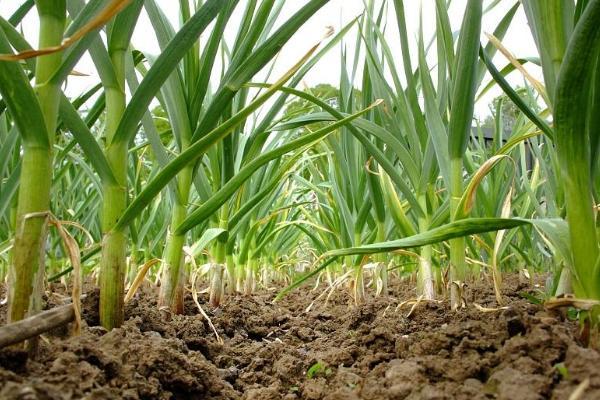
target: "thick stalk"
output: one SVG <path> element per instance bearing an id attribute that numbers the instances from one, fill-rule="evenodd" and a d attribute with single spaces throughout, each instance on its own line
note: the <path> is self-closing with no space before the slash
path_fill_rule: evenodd
<path id="1" fill-rule="evenodd" d="M 158 307 L 167 307 L 173 312 L 179 314 L 183 313 L 183 299 L 185 280 L 180 278 L 185 277 L 186 274 L 181 270 L 183 267 L 183 247 L 185 244 L 185 234 L 179 235 L 174 233 L 175 229 L 184 221 L 187 215 L 187 205 L 191 184 L 193 171 L 192 167 L 187 167 L 177 176 L 179 197 L 173 207 L 171 218 L 171 231 L 167 240 L 163 280 L 161 286 Z"/>
<path id="2" fill-rule="evenodd" d="M 432 245 L 426 245 L 421 248 L 419 262 L 418 284 L 417 287 L 419 296 L 423 296 L 425 300 L 435 300 L 434 277 L 432 267 Z M 426 198 L 426 194 L 422 194 L 417 198 L 423 210 L 424 210 L 425 216 L 418 219 L 419 229 L 420 232 L 426 232 L 429 228 L 429 218 Z"/>
<path id="3" fill-rule="evenodd" d="M 466 246 L 465 237 L 450 240 L 450 276 L 451 296 L 450 300 L 452 309 L 455 310 L 461 306 L 461 301 L 460 286 L 466 280 L 467 271 L 465 257 L 465 250 Z M 456 219 L 455 216 L 459 205 L 463 190 L 462 170 L 463 166 L 462 158 L 451 159 L 451 197 L 450 202 L 451 216 L 453 223 Z"/>
<path id="4" fill-rule="evenodd" d="M 358 304 L 364 303 L 365 298 L 364 279 L 364 270 L 362 264 L 354 265 L 353 264 L 352 257 L 347 257 L 347 261 L 346 265 L 350 266 L 353 265 L 354 270 L 354 285 L 353 287 L 354 291 L 355 303 Z M 361 245 L 361 237 L 360 233 L 355 233 L 354 241 L 356 247 Z"/>
<path id="5" fill-rule="evenodd" d="M 458 42 L 458 47 L 451 102 L 452 106 L 448 130 L 448 149 L 450 160 L 450 201 L 451 221 L 455 221 L 463 189 L 463 158 L 468 145 L 470 134 L 477 88 L 478 52 L 480 48 L 480 41 L 483 4 L 482 0 L 468 0 Z M 450 274 L 451 296 L 451 308 L 456 309 L 461 306 L 462 300 L 460 294 L 463 283 L 466 277 L 465 248 L 465 238 L 459 238 L 450 241 Z"/>
<path id="6" fill-rule="evenodd" d="M 123 321 L 124 291 L 124 284 L 126 268 L 127 242 L 127 232 L 120 230 L 113 231 L 112 228 L 126 207 L 126 187 L 117 185 L 103 185 L 104 199 L 102 213 L 102 225 L 104 234 L 102 244 L 102 250 L 100 266 L 100 321 L 103 327 L 110 330 L 121 325 Z M 114 161 L 118 158 L 127 157 L 127 153 L 126 149 L 110 149 L 107 153 L 108 159 Z M 115 167 L 117 163 L 111 162 L 114 171 L 118 171 Z"/>
<path id="7" fill-rule="evenodd" d="M 179 315 L 184 313 L 185 285 L 190 275 L 190 265 L 187 263 L 185 263 L 185 257 L 181 257 L 179 269 L 178 286 L 177 290 L 175 292 L 175 297 L 173 302 L 177 307 L 176 311 Z"/>
<path id="8" fill-rule="evenodd" d="M 247 263 L 245 262 L 241 262 L 238 258 L 238 263 L 236 267 L 236 290 L 238 293 L 242 293 L 244 288 L 245 276 L 246 278 Z"/>
<path id="9" fill-rule="evenodd" d="M 179 283 L 180 271 L 182 264 L 183 248 L 185 241 L 185 235 L 177 235 L 170 231 L 168 238 L 165 253 L 165 257 L 163 269 L 158 306 L 161 307 L 167 307 L 173 312 L 179 314 L 183 312 L 183 305 L 176 302 L 178 292 L 183 290 L 183 285 Z M 185 219 L 185 209 L 178 204 L 175 204 L 172 211 L 171 224 L 172 230 Z"/>
<path id="10" fill-rule="evenodd" d="M 35 282 L 42 282 L 40 274 L 43 274 L 46 230 L 46 216 L 49 211 L 52 176 L 52 148 L 54 143 L 57 120 L 60 89 L 60 85 L 47 83 L 62 62 L 62 51 L 38 58 L 36 66 L 36 92 L 44 118 L 48 137 L 49 147 L 45 147 L 23 144 L 22 166 L 16 215 L 15 236 L 11 262 L 7 322 L 15 322 L 39 311 L 42 295 L 34 290 Z M 64 0 L 39 2 L 38 11 L 40 20 L 39 47 L 48 47 L 60 44 L 63 36 L 66 14 Z"/>
<path id="11" fill-rule="evenodd" d="M 378 264 L 378 271 L 377 271 L 379 278 L 381 281 L 381 294 L 385 295 L 388 294 L 388 281 L 387 260 L 387 256 L 384 252 L 376 256 L 376 261 Z M 385 225 L 384 221 L 377 221 L 377 242 L 381 243 L 385 242 L 386 238 Z"/>
<path id="12" fill-rule="evenodd" d="M 355 303 L 358 305 L 364 303 L 365 299 L 364 280 L 363 267 L 359 264 L 354 267 L 355 271 L 354 284 L 354 291 Z"/>
<path id="13" fill-rule="evenodd" d="M 224 286 L 223 283 L 223 276 L 225 267 L 226 259 L 227 238 L 218 238 L 214 248 L 214 261 L 210 290 L 210 306 L 217 307 L 221 304 L 223 297 Z M 226 207 L 222 207 L 219 226 L 225 230 L 227 227 L 227 211 Z"/>
<path id="14" fill-rule="evenodd" d="M 9 289 L 7 323 L 15 322 L 23 319 L 30 314 L 30 304 L 37 303 L 32 299 L 39 294 L 34 294 L 34 283 L 36 275 L 43 270 L 46 216 L 49 210 L 51 181 L 52 177 L 52 155 L 50 149 L 24 146 L 23 151 L 23 157 L 18 200 L 17 219 L 14 242 L 12 253 L 12 263 L 9 273 Z"/>
<path id="15" fill-rule="evenodd" d="M 598 108 L 592 95 L 600 89 L 600 78 L 597 74 L 600 56 L 600 0 L 591 0 L 588 4 L 570 40 L 566 55 L 560 70 L 555 97 L 555 110 L 554 117 L 559 171 L 565 195 L 565 205 L 570 234 L 571 249 L 573 257 L 573 283 L 576 296 L 593 299 L 600 299 L 600 264 L 598 264 L 600 249 L 595 224 L 597 213 L 594 207 L 596 200 L 593 196 L 593 189 L 591 168 L 592 154 L 597 152 L 597 148 L 591 149 L 591 138 L 597 136 L 597 126 L 588 126 L 588 122 L 593 120 Z M 597 319 L 593 324 L 599 324 Z"/>
<path id="16" fill-rule="evenodd" d="M 228 253 L 226 256 L 227 281 L 227 294 L 234 294 L 236 290 L 236 280 L 237 282 L 236 273 L 235 262 L 233 254 Z"/>
<path id="17" fill-rule="evenodd" d="M 271 268 L 273 265 L 272 263 L 268 265 L 264 264 L 263 264 L 261 269 L 260 267 L 261 275 L 261 281 L 263 288 L 268 289 L 271 285 L 272 278 L 272 274 L 273 272 Z"/>
<path id="18" fill-rule="evenodd" d="M 223 297 L 223 282 L 224 262 L 216 261 L 212 266 L 212 276 L 210 288 L 210 295 L 209 299 L 211 307 L 217 307 L 221 304 Z M 218 248 L 222 246 L 221 244 L 217 244 L 217 253 L 223 254 L 223 257 L 219 257 L 220 260 L 224 261 L 224 253 Z"/>
<path id="19" fill-rule="evenodd" d="M 255 287 L 256 286 L 255 281 L 255 273 L 257 269 L 258 265 L 258 259 L 252 258 L 248 261 L 246 272 L 245 287 L 244 292 L 246 295 L 250 295 L 254 293 Z"/>
<path id="20" fill-rule="evenodd" d="M 126 270 L 127 241 L 128 235 L 126 230 L 112 230 L 123 213 L 127 205 L 127 163 L 128 151 L 126 143 L 110 144 L 125 108 L 126 102 L 124 88 L 124 68 L 117 68 L 124 65 L 124 52 L 117 52 L 112 55 L 113 62 L 121 87 L 105 87 L 106 97 L 106 128 L 105 137 L 108 144 L 105 150 L 105 154 L 117 181 L 116 185 L 107 183 L 103 184 L 103 204 L 101 221 L 103 233 L 102 252 L 100 266 L 100 322 L 103 327 L 110 330 L 121 325 L 123 321 L 124 293 L 124 282 Z"/>

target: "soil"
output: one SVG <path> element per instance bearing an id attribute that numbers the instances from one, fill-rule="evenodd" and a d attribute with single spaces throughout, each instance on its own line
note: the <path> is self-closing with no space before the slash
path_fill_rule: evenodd
<path id="1" fill-rule="evenodd" d="M 397 310 L 398 302 L 414 298 L 413 284 L 401 281 L 392 287 L 390 296 L 371 298 L 362 306 L 349 304 L 349 294 L 343 290 L 334 293 L 327 303 L 320 301 L 305 310 L 323 289 L 301 288 L 277 303 L 272 303 L 276 290 L 264 291 L 253 296 L 232 296 L 218 309 L 209 309 L 207 296 L 200 295 L 200 301 L 223 341 L 219 342 L 192 299 L 186 299 L 186 315 L 173 315 L 157 309 L 155 291 L 145 288 L 126 307 L 127 322 L 121 328 L 108 332 L 97 326 L 97 292 L 88 293 L 85 309 L 86 326 L 78 337 L 68 337 L 64 332 L 54 332 L 41 339 L 39 355 L 34 360 L 20 350 L 6 349 L 0 351 L 0 399 L 287 399 L 341 400 L 360 399 L 568 399 L 600 399 L 600 353 L 580 345 L 577 325 L 560 315 L 551 314 L 518 294 L 524 291 L 534 292 L 535 288 L 514 276 L 505 280 L 503 292 L 507 308 L 482 310 L 473 303 L 490 308 L 496 307 L 491 286 L 482 282 L 469 288 L 467 308 L 455 313 L 444 303 L 419 303 L 410 314 L 410 304 Z"/>

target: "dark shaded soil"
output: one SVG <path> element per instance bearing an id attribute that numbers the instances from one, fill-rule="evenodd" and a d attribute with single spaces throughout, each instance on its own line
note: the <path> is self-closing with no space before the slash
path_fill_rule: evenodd
<path id="1" fill-rule="evenodd" d="M 69 338 L 49 335 L 40 344 L 40 355 L 34 361 L 21 351 L 0 350 L 0 399 L 328 399 L 567 399 L 577 390 L 584 389 L 579 399 L 600 399 L 600 353 L 580 347 L 577 338 L 577 326 L 521 298 L 519 292 L 532 289 L 512 277 L 504 284 L 508 309 L 483 312 L 471 303 L 466 310 L 456 313 L 449 310 L 445 304 L 422 303 L 407 317 L 410 306 L 395 311 L 399 302 L 414 297 L 409 284 L 399 283 L 392 289 L 393 296 L 371 299 L 363 306 L 349 305 L 347 292 L 334 293 L 328 304 L 321 302 L 306 312 L 306 308 L 320 291 L 313 292 L 308 288 L 300 289 L 275 305 L 271 302 L 276 292 L 264 292 L 255 296 L 231 298 L 219 309 L 211 310 L 202 296 L 200 300 L 224 342 L 220 344 L 192 301 L 186 303 L 188 315 L 178 316 L 156 310 L 155 295 L 147 290 L 127 305 L 127 321 L 123 327 L 108 333 L 98 327 L 93 304 L 97 296 L 92 293 L 88 296 L 85 318 L 88 324 L 81 336 Z M 485 307 L 495 307 L 490 286 L 482 284 L 470 290 L 469 299 Z"/>

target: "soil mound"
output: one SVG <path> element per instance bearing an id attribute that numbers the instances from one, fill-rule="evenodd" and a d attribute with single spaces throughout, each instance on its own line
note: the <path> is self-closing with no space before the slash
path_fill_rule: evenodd
<path id="1" fill-rule="evenodd" d="M 600 353 L 583 348 L 578 341 L 577 324 L 552 314 L 520 297 L 519 293 L 535 289 L 510 276 L 504 284 L 506 308 L 494 310 L 494 297 L 489 285 L 479 284 L 469 290 L 470 305 L 464 310 L 454 313 L 443 303 L 419 303 L 410 314 L 411 303 L 398 309 L 399 302 L 415 297 L 409 283 L 397 283 L 390 296 L 369 299 L 363 306 L 348 304 L 349 295 L 344 292 L 334 293 L 327 303 L 321 301 L 307 308 L 319 293 L 306 288 L 295 291 L 278 303 L 271 303 L 277 291 L 265 291 L 252 297 L 242 296 L 229 298 L 220 308 L 211 311 L 206 297 L 199 300 L 221 336 L 218 340 L 191 300 L 186 303 L 186 315 L 171 315 L 156 309 L 156 293 L 146 289 L 127 305 L 127 321 L 122 328 L 107 332 L 98 327 L 94 292 L 89 295 L 85 305 L 87 326 L 79 337 L 66 337 L 63 332 L 54 332 L 40 341 L 40 355 L 29 360 L 26 353 L 7 349 L 0 351 L 0 399 L 7 399 L 309 399 L 313 400 L 374 399 L 567 399 L 577 390 L 581 391 L 580 399 L 600 399 Z"/>

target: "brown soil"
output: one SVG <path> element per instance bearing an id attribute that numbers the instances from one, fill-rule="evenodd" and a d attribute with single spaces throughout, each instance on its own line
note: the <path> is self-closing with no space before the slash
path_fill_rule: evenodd
<path id="1" fill-rule="evenodd" d="M 96 326 L 97 314 L 93 312 L 96 295 L 88 295 L 85 318 L 88 325 L 80 336 L 68 338 L 53 334 L 41 341 L 39 355 L 34 361 L 21 351 L 0 350 L 0 399 L 325 399 L 567 399 L 577 390 L 585 389 L 579 399 L 600 399 L 600 353 L 580 346 L 577 339 L 577 326 L 519 297 L 519 291 L 532 290 L 512 276 L 504 286 L 509 309 L 483 312 L 472 304 L 495 307 L 490 286 L 481 284 L 471 289 L 469 298 L 472 302 L 466 309 L 457 313 L 450 311 L 445 304 L 421 303 L 408 318 L 409 306 L 396 311 L 399 301 L 414 297 L 409 284 L 402 283 L 395 286 L 391 297 L 371 298 L 364 306 L 349 305 L 347 292 L 337 292 L 327 304 L 321 302 L 306 313 L 306 308 L 319 292 L 304 288 L 294 292 L 277 304 L 271 304 L 275 291 L 268 291 L 249 297 L 230 298 L 220 309 L 211 310 L 204 296 L 200 300 L 224 342 L 220 344 L 190 298 L 186 305 L 188 314 L 182 317 L 157 310 L 155 294 L 147 290 L 128 304 L 126 325 L 109 333 Z"/>

